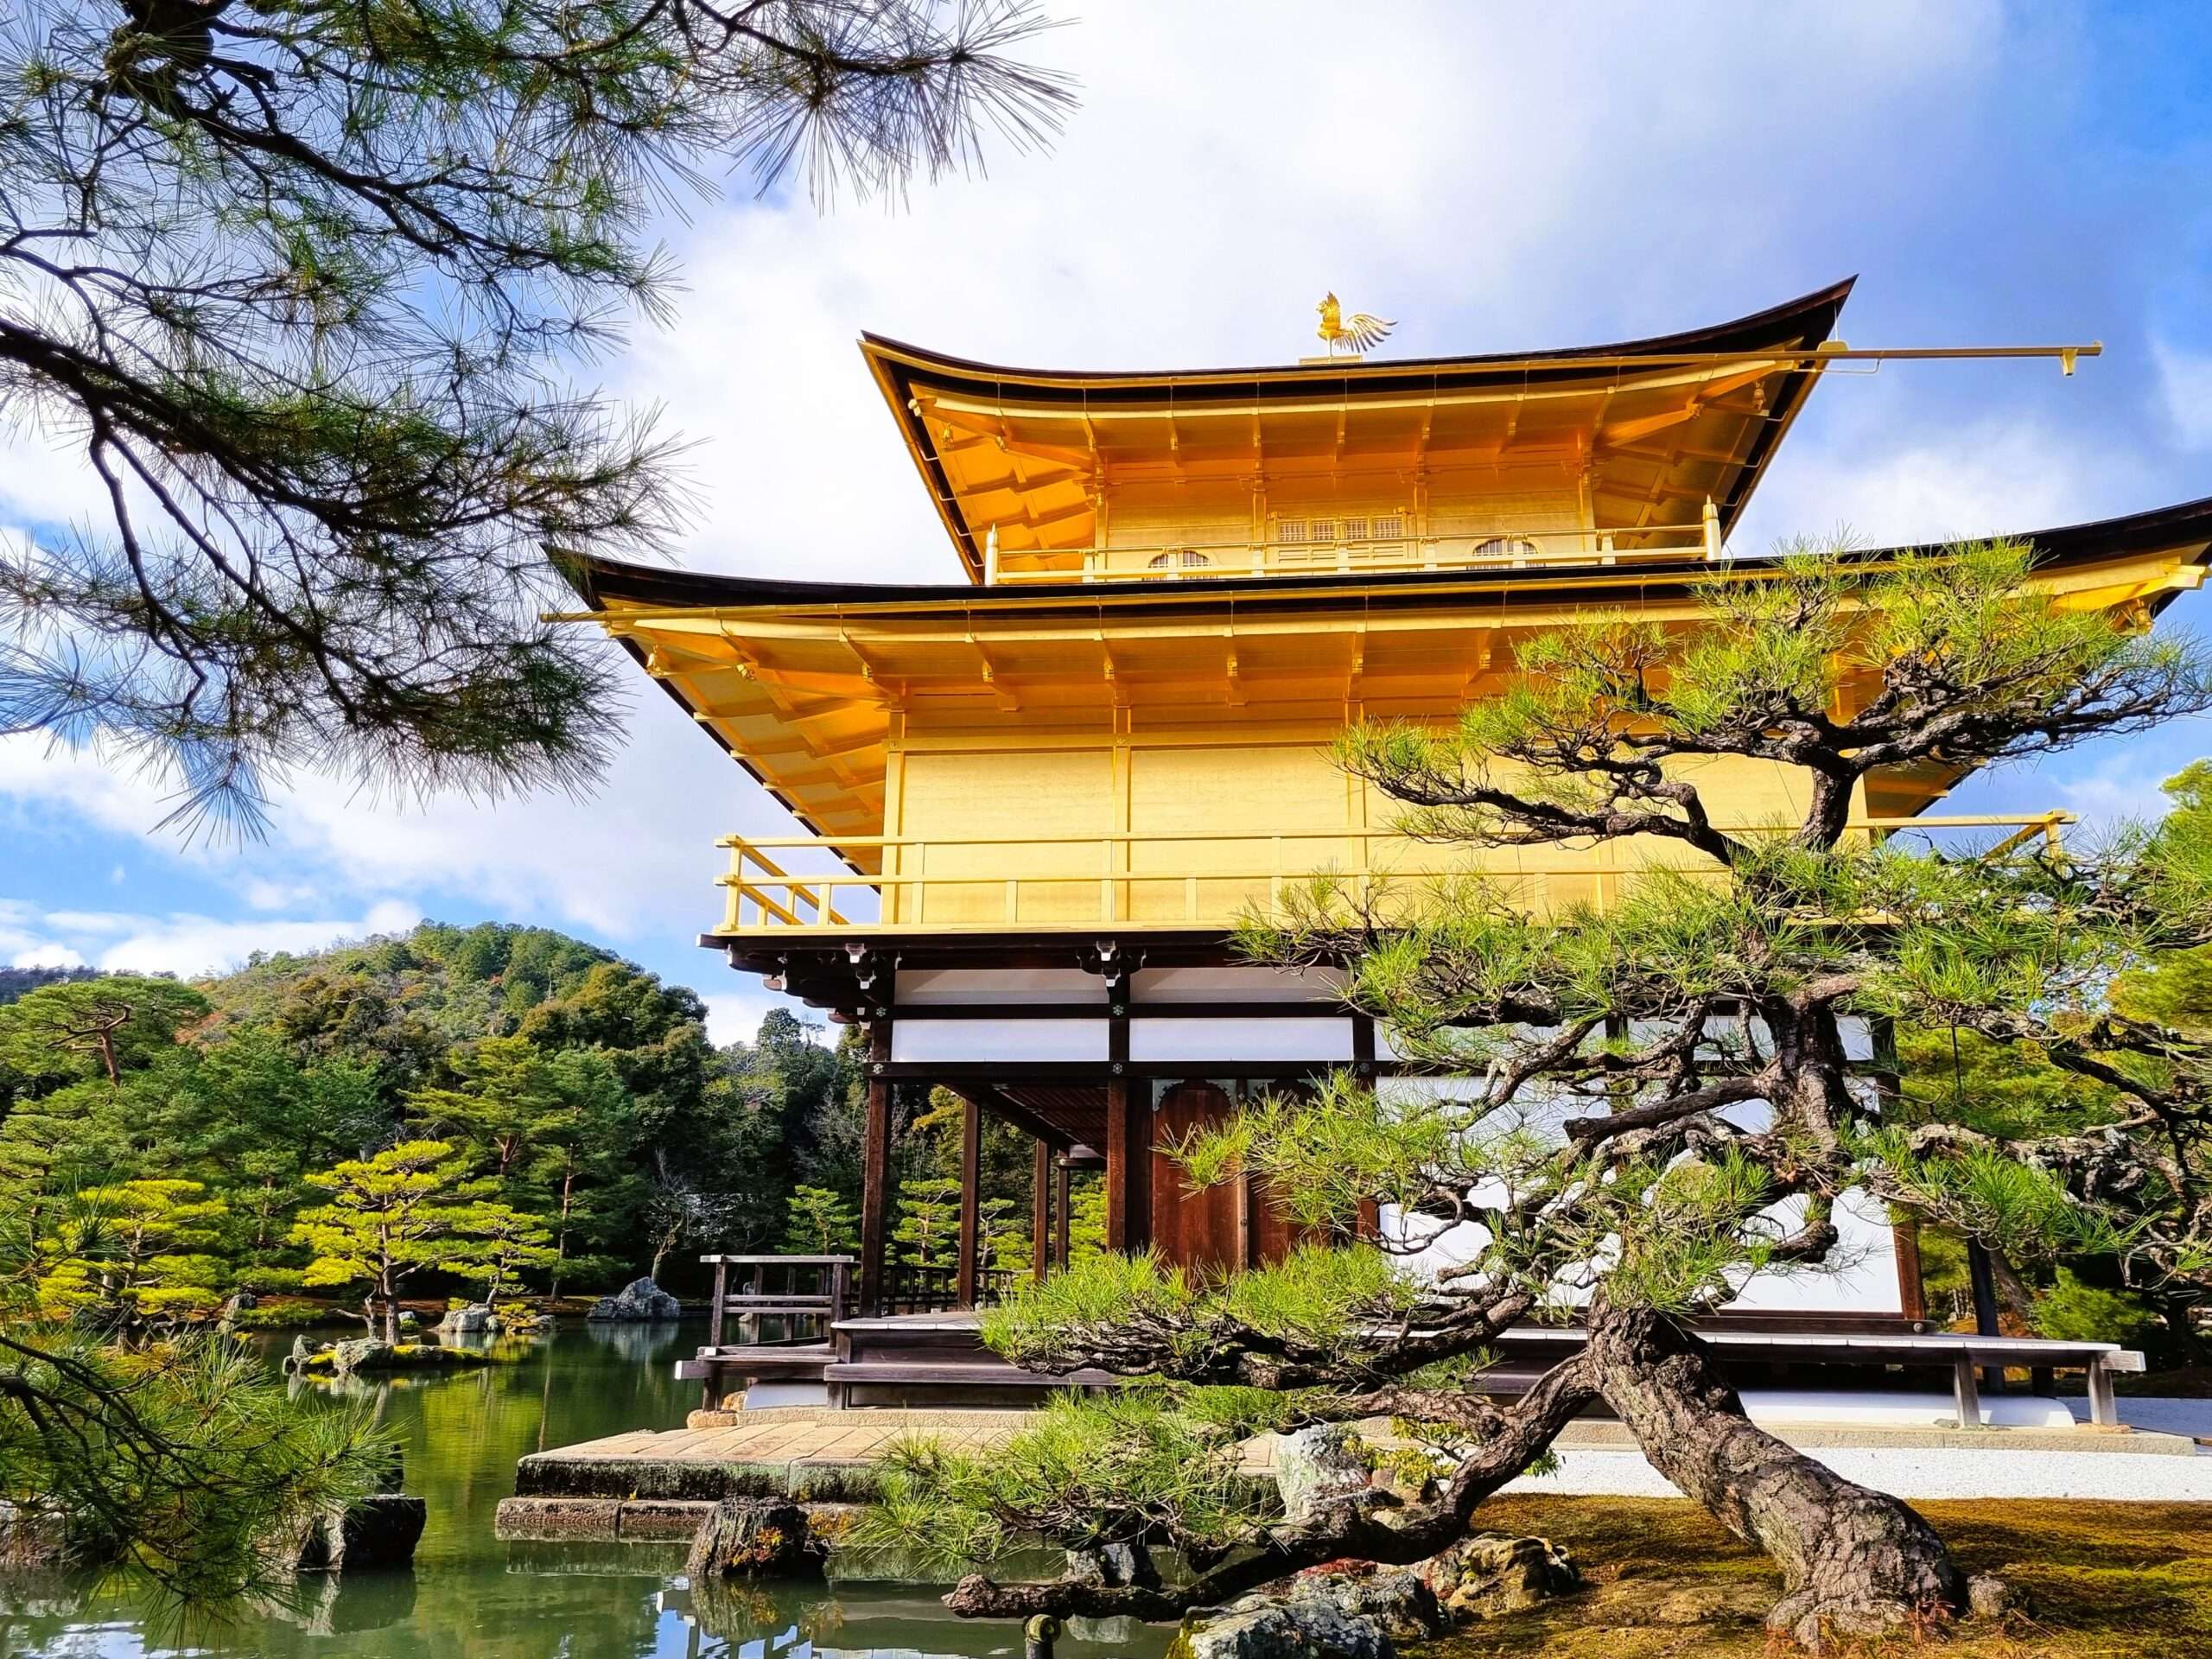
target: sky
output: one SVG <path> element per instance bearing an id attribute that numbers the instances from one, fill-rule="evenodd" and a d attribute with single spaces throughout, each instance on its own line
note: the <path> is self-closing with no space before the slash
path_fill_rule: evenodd
<path id="1" fill-rule="evenodd" d="M 1111 2 L 1029 48 L 1081 80 L 1081 105 L 1047 154 L 990 153 L 988 175 L 918 188 L 902 206 L 813 207 L 734 178 L 663 227 L 684 284 L 668 326 L 641 325 L 603 379 L 688 438 L 696 517 L 680 558 L 696 570 L 854 580 L 960 580 L 956 558 L 854 346 L 863 328 L 984 360 L 1053 367 L 1156 368 L 1286 362 L 1313 351 L 1313 305 L 1325 289 L 1401 325 L 1377 358 L 1548 348 L 1663 333 L 1748 313 L 1857 273 L 1839 332 L 1854 346 L 2103 341 L 2071 379 L 2047 362 L 1884 364 L 1877 374 L 1826 376 L 1734 535 L 1738 550 L 1840 528 L 1875 543 L 2044 529 L 2212 494 L 2212 8 L 1862 1 L 1848 6 L 1343 4 Z M 640 677 L 616 763 L 594 794 L 393 804 L 324 778 L 295 779 L 261 842 L 194 844 L 156 826 L 167 810 L 161 782 L 24 736 L 0 739 L 0 961 L 201 973 L 262 950 L 303 950 L 435 919 L 539 923 L 592 939 L 704 995 L 717 1040 L 747 1036 L 773 998 L 695 944 L 719 913 L 717 835 L 791 830 L 772 802 Z M 2158 781 L 2212 747 L 2212 724 L 2199 720 L 1972 781 L 1948 810 L 2069 808 L 2094 821 L 2157 811 Z M 0 535 L 46 533 L 87 509 L 83 460 L 35 435 L 0 433 Z M 2161 626 L 2212 628 L 2212 599 L 2188 595 Z"/>

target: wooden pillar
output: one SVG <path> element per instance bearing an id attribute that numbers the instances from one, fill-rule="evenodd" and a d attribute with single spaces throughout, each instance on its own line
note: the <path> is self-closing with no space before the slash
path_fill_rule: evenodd
<path id="1" fill-rule="evenodd" d="M 1131 1253 L 1144 1249 L 1150 1243 L 1152 1211 L 1150 1187 L 1151 1140 L 1148 1085 L 1116 1076 L 1109 1082 L 1106 1159 L 1107 1245 L 1109 1249 Z"/>
<path id="2" fill-rule="evenodd" d="M 880 1019 L 871 1026 L 863 1152 L 863 1179 L 859 1299 L 859 1311 L 863 1317 L 875 1317 L 884 1311 L 890 1205 L 891 1097 L 893 1085 L 882 1069 L 888 1065 L 891 1048 L 889 1022 Z"/>
<path id="3" fill-rule="evenodd" d="M 1150 1084 L 1132 1082 L 1128 1074 L 1131 1039 L 1124 984 L 1118 980 L 1109 982 L 1109 1060 L 1107 1144 L 1104 1148 L 1107 1249 L 1127 1252 L 1142 1251 L 1151 1241 L 1151 1186 Z"/>
<path id="4" fill-rule="evenodd" d="M 1987 1249 L 1977 1241 L 1970 1238 L 1966 1247 L 1977 1334 L 1994 1337 L 2000 1333 L 1999 1306 L 1994 1271 Z M 2002 1366 L 1984 1366 L 1981 1385 L 1993 1392 L 2003 1392 L 2005 1382 Z"/>
<path id="5" fill-rule="evenodd" d="M 1052 1253 L 1052 1186 L 1053 1173 L 1052 1153 L 1049 1145 L 1041 1136 L 1033 1140 L 1032 1230 L 1033 1281 L 1041 1283 L 1046 1276 Z"/>
<path id="6" fill-rule="evenodd" d="M 1920 1249 L 1920 1224 L 1916 1217 L 1908 1216 L 1893 1222 L 1891 1229 L 1893 1249 L 1902 1313 L 1907 1319 L 1918 1324 L 1928 1319 L 1923 1268 Z"/>
<path id="7" fill-rule="evenodd" d="M 1071 1173 L 1064 1156 L 1056 1161 L 1054 1175 L 1055 1221 L 1054 1261 L 1057 1267 L 1063 1268 L 1068 1267 L 1071 1249 Z"/>
<path id="8" fill-rule="evenodd" d="M 971 1309 L 978 1306 L 981 1111 L 972 1095 L 963 1094 L 961 1184 L 957 1280 L 955 1300 L 957 1306 Z"/>

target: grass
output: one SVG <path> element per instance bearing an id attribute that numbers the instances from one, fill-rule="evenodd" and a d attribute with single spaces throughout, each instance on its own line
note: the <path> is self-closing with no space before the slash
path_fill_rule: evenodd
<path id="1" fill-rule="evenodd" d="M 1934 1649 L 1949 1659 L 2171 1659 L 2212 1652 L 2212 1504 L 2011 1501 L 1927 1503 L 1917 1506 L 1944 1536 L 1965 1572 L 1997 1572 L 2032 1597 L 2032 1616 L 2002 1629 L 1965 1624 Z M 1774 1659 L 1762 1619 L 1778 1591 L 1778 1580 L 1763 1555 L 1731 1538 L 1700 1509 L 1681 1499 L 1494 1497 L 1477 1511 L 1478 1529 L 1546 1536 L 1570 1549 L 1590 1584 L 1585 1592 L 1529 1612 L 1471 1626 L 1421 1651 L 1433 1659 Z M 1905 1653 L 1907 1643 L 1869 1643 L 1869 1656 Z"/>

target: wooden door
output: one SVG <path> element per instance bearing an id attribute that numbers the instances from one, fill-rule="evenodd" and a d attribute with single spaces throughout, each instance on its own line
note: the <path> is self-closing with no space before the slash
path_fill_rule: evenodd
<path id="1" fill-rule="evenodd" d="M 1205 1082 L 1185 1082 L 1170 1088 L 1152 1116 L 1150 1178 L 1152 1243 L 1162 1261 L 1202 1277 L 1218 1278 L 1249 1260 L 1247 1187 L 1242 1179 L 1195 1191 L 1186 1183 L 1181 1167 L 1162 1147 L 1179 1141 L 1193 1128 L 1225 1118 L 1233 1107 L 1229 1096 L 1218 1085 Z"/>

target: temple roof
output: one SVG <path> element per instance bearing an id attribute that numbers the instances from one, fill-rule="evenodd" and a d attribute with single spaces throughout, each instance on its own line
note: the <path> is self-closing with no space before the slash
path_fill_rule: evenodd
<path id="1" fill-rule="evenodd" d="M 880 834 L 886 760 L 894 720 L 920 709 L 972 725 L 1037 728 L 1097 720 L 1116 709 L 1158 722 L 1319 719 L 1356 702 L 1374 712 L 1442 715 L 1511 671 L 1516 637 L 1597 609 L 1633 608 L 1657 621 L 1694 617 L 1697 588 L 1717 580 L 1756 581 L 1775 563 L 1759 559 L 1525 569 L 1489 569 L 1293 577 L 1236 575 L 1145 582 L 1023 584 L 1017 587 L 830 583 L 702 575 L 563 555 L 559 566 L 604 625 L 711 735 L 817 835 Z M 2126 517 L 2018 534 L 2038 550 L 2040 584 L 2073 606 L 2158 609 L 2202 582 L 2212 535 L 2212 497 Z M 1950 782 L 1930 777 L 1917 804 L 1892 801 L 1885 810 L 1918 810 Z M 1872 564 L 1923 549 L 1872 549 L 1852 555 Z"/>
<path id="2" fill-rule="evenodd" d="M 1581 347 L 1414 359 L 1347 359 L 1269 367 L 1135 372 L 1047 371 L 986 365 L 866 334 L 861 346 L 972 582 L 983 580 L 985 530 L 996 526 L 1002 556 L 1045 561 L 1094 544 L 1100 481 L 1240 476 L 1259 469 L 1419 467 L 1467 459 L 1567 457 L 1589 467 L 1597 527 L 1626 533 L 1694 524 L 1708 498 L 1732 526 L 1821 372 L 1814 349 L 1828 339 L 1854 278 L 1748 316 L 1672 334 Z"/>

